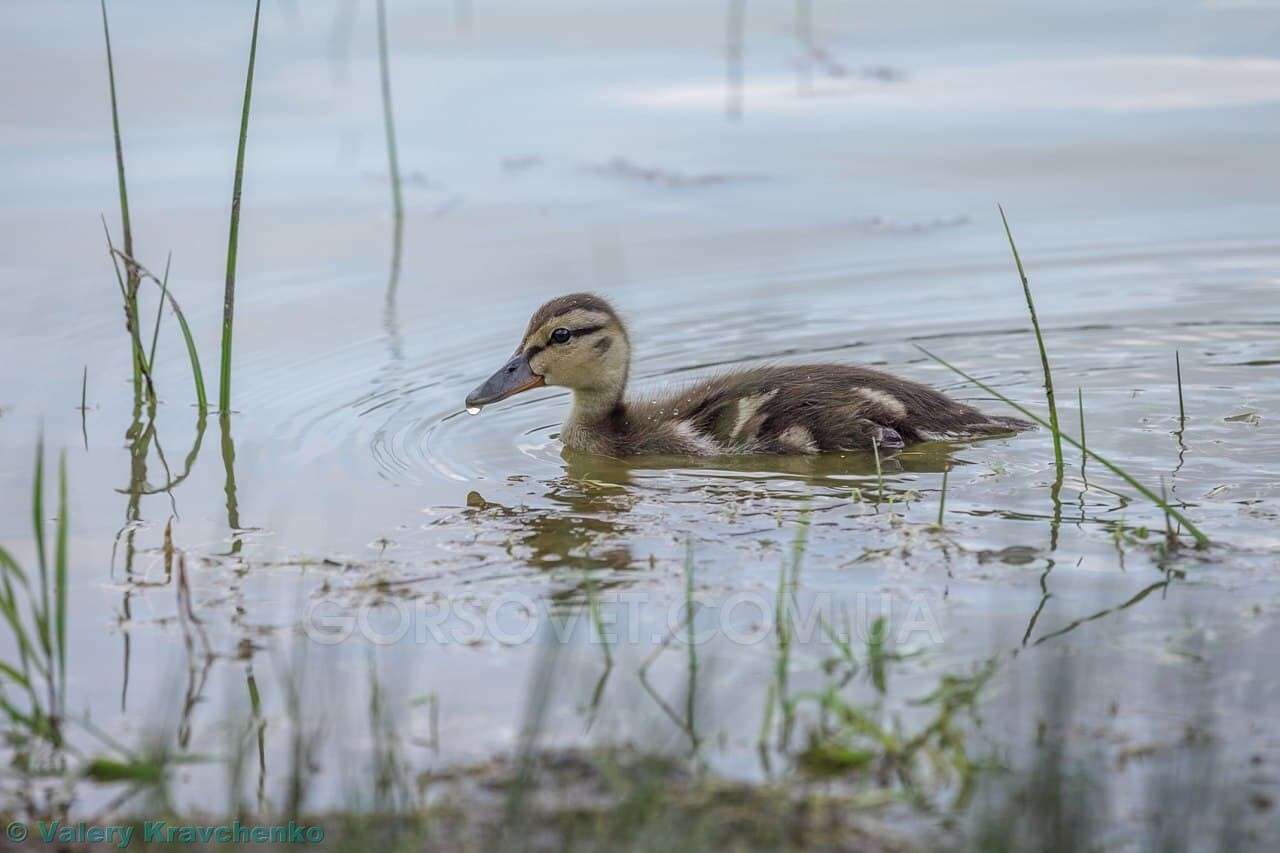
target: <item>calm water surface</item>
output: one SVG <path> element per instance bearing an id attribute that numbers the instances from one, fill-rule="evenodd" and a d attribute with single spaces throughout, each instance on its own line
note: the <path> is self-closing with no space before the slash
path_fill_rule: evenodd
<path id="1" fill-rule="evenodd" d="M 571 625 L 544 735 L 560 745 L 646 739 L 747 779 L 786 771 L 793 752 L 775 736 L 756 749 L 778 649 L 769 627 L 780 576 L 798 534 L 808 539 L 793 593 L 803 612 L 852 613 L 856 632 L 887 611 L 893 644 L 919 653 L 895 668 L 885 702 L 905 716 L 941 676 L 999 660 L 973 747 L 1017 750 L 1035 721 L 1009 711 L 1019 683 L 1066 655 L 1089 676 L 1075 681 L 1084 726 L 1105 750 L 1170 750 L 1180 725 L 1208 712 L 1231 734 L 1222 766 L 1267 792 L 1280 780 L 1274 657 L 1280 611 L 1280 169 L 1280 6 L 1211 3 L 1069 4 L 1031 11 L 1016 4 L 815 4 L 814 55 L 796 43 L 790 4 L 750 4 L 739 88 L 727 89 L 723 8 L 659 2 L 611 10 L 566 2 L 475 9 L 468 28 L 449 8 L 390 3 L 393 77 L 406 207 L 405 254 L 397 299 L 386 302 L 392 228 L 371 6 L 352 3 L 266 3 L 246 171 L 237 303 L 234 415 L 199 423 L 181 339 L 166 316 L 156 380 L 162 398 L 152 430 L 132 412 L 127 340 L 99 216 L 119 231 L 100 18 L 92 5 L 13 2 L 0 42 L 5 78 L 0 166 L 0 540 L 31 566 L 30 477 L 36 437 L 66 450 L 71 490 L 71 707 L 132 742 L 159 736 L 193 752 L 220 752 L 236 718 L 266 721 L 249 773 L 267 803 L 283 796 L 293 726 L 327 726 L 312 806 L 345 803 L 345 779 L 371 763 L 366 712 L 373 669 L 414 736 L 403 750 L 414 768 L 440 768 L 512 750 L 549 614 Z M 635 385 L 655 388 L 740 364 L 829 360 L 879 365 L 1001 412 L 1001 405 L 920 354 L 921 345 L 1039 412 L 1044 402 L 1035 343 L 994 204 L 1006 206 L 1036 293 L 1065 426 L 1078 435 L 1080 388 L 1089 444 L 1174 501 L 1216 542 L 1210 551 L 1163 552 L 1164 516 L 1099 466 L 1068 449 L 1065 482 L 1057 493 L 1048 431 L 969 445 L 925 445 L 881 461 L 867 458 L 612 461 L 566 455 L 556 437 L 567 395 L 544 389 L 466 417 L 461 399 L 509 353 L 529 313 L 547 297 L 582 288 L 610 295 L 633 327 Z M 211 387 L 215 382 L 228 204 L 250 7 L 116 3 L 111 13 L 137 255 L 158 271 L 172 250 L 171 285 L 193 325 Z M 792 658 L 792 690 L 819 688 L 832 647 L 817 629 Z M 221 767 L 192 767 L 178 778 L 177 802 L 192 808 L 227 790 Z M 701 643 L 696 683 L 680 642 L 690 548 Z M 355 636 L 339 643 L 307 642 L 301 625 L 357 619 Z M 609 670 L 585 616 L 594 595 L 615 639 Z M 190 577 L 190 612 L 162 548 L 167 524 Z M 305 682 L 305 722 L 288 699 L 290 679 Z M 1174 353 L 1181 353 L 1186 423 L 1180 422 Z M 934 529 L 946 470 L 945 530 Z M 86 366 L 88 412 L 77 411 Z"/>

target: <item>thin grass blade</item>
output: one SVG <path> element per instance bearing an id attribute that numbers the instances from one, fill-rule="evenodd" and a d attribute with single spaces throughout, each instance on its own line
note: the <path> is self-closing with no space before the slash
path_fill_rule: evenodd
<path id="1" fill-rule="evenodd" d="M 1015 262 L 1024 292 L 1038 347 L 1043 370 L 1046 398 L 1049 411 L 1049 427 L 1053 433 L 1055 464 L 1060 481 L 1063 470 L 1063 458 L 1058 415 L 1050 365 L 1029 285 L 1029 280 L 1025 272 L 1004 211 L 1002 206 L 998 206 L 1004 228 Z"/>
<path id="2" fill-rule="evenodd" d="M 148 370 L 154 373 L 156 351 L 166 297 L 168 293 L 168 282 L 172 253 L 167 256 L 165 271 L 161 285 L 161 296 L 158 304 L 151 343 L 148 355 Z"/>
<path id="3" fill-rule="evenodd" d="M 144 278 L 150 279 L 153 283 L 162 288 L 163 298 L 167 299 L 179 324 L 189 356 L 199 409 L 202 416 L 206 414 L 208 406 L 206 390 L 196 344 L 185 316 L 172 291 L 167 290 L 167 266 L 165 280 L 156 276 L 140 264 L 134 263 Z M 113 258 L 121 253 L 113 249 Z"/>
<path id="4" fill-rule="evenodd" d="M 1066 434 L 1061 434 L 1064 441 L 1080 450 L 1118 476 L 1155 505 L 1166 512 L 1188 529 L 1188 533 L 1195 539 L 1197 547 L 1206 547 L 1211 544 L 1209 538 L 1181 513 L 1171 507 L 1149 488 L 1145 486 L 1117 465 L 1095 451 L 1087 448 L 1080 442 Z M 1050 422 L 1017 403 L 990 386 L 916 344 L 919 350 L 925 355 L 1011 407 L 1026 417 L 1047 428 L 1051 428 Z"/>
<path id="5" fill-rule="evenodd" d="M 177 320 L 184 340 L 189 358 L 197 399 L 197 403 L 201 418 L 207 413 L 208 405 L 206 390 L 196 344 L 186 319 L 178 304 L 170 292 L 168 298 Z"/>

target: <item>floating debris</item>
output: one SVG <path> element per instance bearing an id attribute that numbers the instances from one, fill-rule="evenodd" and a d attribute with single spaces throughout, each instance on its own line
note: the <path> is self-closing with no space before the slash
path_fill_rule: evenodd
<path id="1" fill-rule="evenodd" d="M 856 230 L 880 233 L 924 233 L 967 226 L 972 222 L 969 216 L 961 215 L 918 221 L 900 221 L 876 215 L 853 221 L 850 226 Z"/>
<path id="2" fill-rule="evenodd" d="M 589 167 L 590 170 L 598 174 L 610 175 L 673 188 L 680 188 L 765 180 L 760 176 L 714 173 L 688 174 L 656 167 L 645 167 L 620 156 L 613 158 L 607 162 Z"/>

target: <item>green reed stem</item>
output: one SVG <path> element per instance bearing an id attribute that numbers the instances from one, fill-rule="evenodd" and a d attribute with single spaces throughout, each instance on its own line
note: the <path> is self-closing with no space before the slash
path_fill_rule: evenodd
<path id="1" fill-rule="evenodd" d="M 82 375 L 82 393 L 80 410 L 83 412 L 87 410 L 87 365 L 84 365 Z"/>
<path id="2" fill-rule="evenodd" d="M 1160 492 L 1162 500 L 1165 504 L 1164 520 L 1165 524 L 1166 542 L 1171 544 L 1176 542 L 1176 537 L 1174 533 L 1167 501 L 1168 496 L 1165 482 L 1163 474 L 1160 479 Z"/>
<path id="3" fill-rule="evenodd" d="M 44 439 L 42 431 L 37 440 L 37 444 L 32 497 L 33 525 L 37 554 L 37 564 L 40 580 L 40 601 L 38 609 L 33 602 L 33 617 L 36 624 L 37 635 L 46 656 L 50 655 L 51 647 L 48 629 L 49 593 L 47 552 L 45 540 L 45 526 L 43 493 L 44 481 Z"/>
<path id="4" fill-rule="evenodd" d="M 884 486 L 883 475 L 878 447 L 878 442 L 874 438 L 872 442 L 878 488 L 878 500 L 883 502 L 884 496 Z"/>
<path id="5" fill-rule="evenodd" d="M 943 527 L 948 481 L 949 467 L 944 467 L 937 523 L 937 527 Z"/>
<path id="6" fill-rule="evenodd" d="M 225 280 L 223 322 L 220 357 L 221 361 L 220 370 L 219 409 L 224 414 L 229 414 L 231 407 L 231 369 L 235 284 L 241 199 L 245 156 L 260 17 L 261 0 L 256 0 L 249 58 L 242 112 L 232 197 Z"/>
<path id="7" fill-rule="evenodd" d="M 385 5 L 385 0 L 376 0 L 377 23 L 382 99 L 390 178 L 392 191 L 393 233 L 392 262 L 386 297 L 389 303 L 393 300 L 397 289 L 401 265 L 404 215 L 392 101 Z"/>
<path id="8" fill-rule="evenodd" d="M 1209 538 L 1181 513 L 1174 509 L 1158 495 L 1110 460 L 1066 434 L 1061 434 L 1063 440 L 1095 460 L 1122 479 L 1148 500 L 1166 512 L 1183 525 L 1196 541 L 1197 547 L 1206 547 L 1211 544 Z M 949 363 L 916 344 L 918 350 L 930 358 L 1016 410 L 1021 414 L 1046 428 L 1052 428 L 1049 422 L 1009 398 L 990 386 Z"/>
<path id="9" fill-rule="evenodd" d="M 108 69 L 112 119 L 118 183 L 118 193 L 120 202 L 124 249 L 127 255 L 133 256 L 133 246 L 126 177 L 122 146 L 113 58 L 105 0 L 101 0 L 101 8 Z"/>
<path id="10" fill-rule="evenodd" d="M 56 642 L 58 666 L 59 697 L 65 700 L 66 678 L 66 630 L 68 571 L 68 529 L 69 525 L 66 465 L 66 455 L 65 450 L 60 453 L 59 466 L 59 504 L 54 558 L 55 572 L 55 600 Z M 62 710 L 60 700 L 58 711 Z M 51 714 L 56 709 L 50 708 Z"/>
<path id="11" fill-rule="evenodd" d="M 1046 398 L 1049 411 L 1049 424 L 1053 434 L 1055 465 L 1060 481 L 1063 471 L 1063 459 L 1061 435 L 1050 366 L 1043 338 L 1029 285 L 1029 281 L 1022 263 L 1003 208 L 998 206 L 1002 221 L 1013 255 L 1024 292 L 1038 347 L 1043 370 Z"/>
<path id="12" fill-rule="evenodd" d="M 1078 396 L 1078 404 L 1080 427 L 1080 439 L 1082 445 L 1086 445 L 1085 416 L 1082 393 L 1082 390 L 1079 386 L 1077 390 Z"/>
<path id="13" fill-rule="evenodd" d="M 1088 456 L 1085 423 L 1085 414 L 1083 402 L 1082 390 L 1079 386 L 1077 390 L 1078 400 L 1078 408 L 1080 428 L 1080 441 L 1082 449 L 1081 464 L 1081 468 L 1082 478 L 1084 475 L 1084 469 Z"/>
<path id="14" fill-rule="evenodd" d="M 1183 391 L 1182 377 L 1180 365 L 1180 352 L 1175 351 L 1175 363 L 1177 383 L 1179 408 L 1179 414 L 1180 424 L 1184 424 L 1186 418 Z"/>

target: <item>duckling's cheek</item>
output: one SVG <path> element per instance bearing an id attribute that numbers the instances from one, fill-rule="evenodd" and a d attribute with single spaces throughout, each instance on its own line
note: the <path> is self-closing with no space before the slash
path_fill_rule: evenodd
<path id="1" fill-rule="evenodd" d="M 532 372 L 542 377 L 546 385 L 558 385 L 562 384 L 555 360 L 544 351 L 536 354 L 530 361 L 530 367 Z"/>

